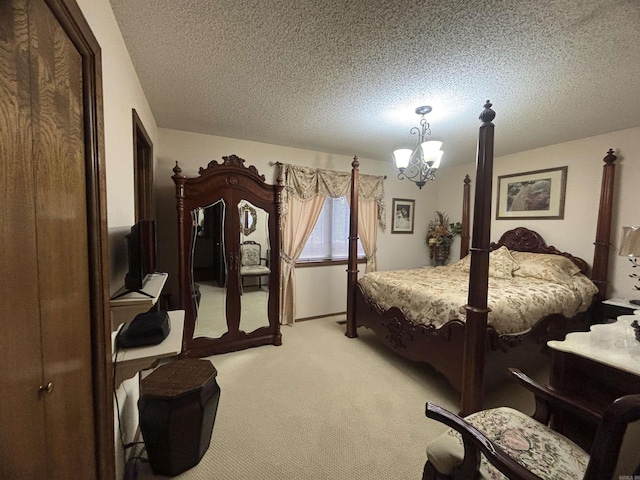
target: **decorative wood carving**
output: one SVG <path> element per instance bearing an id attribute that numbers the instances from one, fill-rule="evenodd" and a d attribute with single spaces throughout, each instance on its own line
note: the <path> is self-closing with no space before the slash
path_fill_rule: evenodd
<path id="1" fill-rule="evenodd" d="M 384 344 L 405 358 L 428 364 L 444 375 L 453 387 L 458 391 L 462 391 L 462 364 L 460 352 L 463 352 L 465 323 L 459 320 L 451 320 L 438 329 L 432 324 L 416 324 L 407 319 L 399 308 L 393 307 L 386 311 L 382 310 L 365 295 L 360 285 L 355 286 L 355 299 L 357 315 L 356 326 L 365 326 L 373 330 Z M 543 318 L 527 333 L 519 335 L 500 335 L 489 325 L 486 330 L 486 371 L 483 391 L 498 383 L 508 368 L 516 364 L 520 368 L 526 368 L 531 365 L 537 365 L 546 355 L 546 341 L 551 340 L 560 340 L 570 331 L 588 330 L 589 317 L 586 313 L 570 319 L 560 315 L 550 315 Z"/>
<path id="2" fill-rule="evenodd" d="M 576 257 L 567 252 L 561 252 L 553 246 L 547 246 L 543 238 L 536 232 L 523 227 L 519 227 L 505 232 L 501 237 L 498 242 L 492 242 L 490 246 L 491 250 L 495 250 L 505 245 L 509 250 L 538 253 L 561 255 L 569 259 L 578 266 L 583 274 L 587 274 L 589 269 L 587 262 L 580 257 Z"/>
<path id="3" fill-rule="evenodd" d="M 222 162 L 213 160 L 204 168 L 200 168 L 198 177 L 186 178 L 176 161 L 172 178 L 175 182 L 178 217 L 179 278 L 181 307 L 185 310 L 185 323 L 183 343 L 183 356 L 194 357 L 223 353 L 266 344 L 281 345 L 279 314 L 280 254 L 280 221 L 282 184 L 270 185 L 254 166 L 245 167 L 245 160 L 235 155 L 224 156 Z M 192 251 L 195 234 L 192 211 L 209 206 L 222 199 L 228 211 L 222 228 L 223 232 L 225 257 L 224 262 L 227 267 L 225 312 L 228 331 L 219 338 L 194 337 L 196 318 L 195 300 L 197 292 L 192 283 Z M 269 325 L 247 333 L 242 330 L 240 323 L 242 287 L 239 274 L 240 262 L 240 234 L 242 227 L 240 223 L 239 204 L 245 200 L 268 213 L 269 256 L 270 272 L 268 286 L 269 291 L 268 310 Z"/>

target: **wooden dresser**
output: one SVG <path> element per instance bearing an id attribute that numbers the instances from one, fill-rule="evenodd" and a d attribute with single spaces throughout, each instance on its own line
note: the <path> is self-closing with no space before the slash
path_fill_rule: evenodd
<path id="1" fill-rule="evenodd" d="M 548 345 L 552 352 L 550 379 L 550 386 L 563 393 L 571 395 L 603 410 L 608 405 L 621 396 L 640 393 L 640 341 L 636 340 L 634 330 L 631 324 L 634 319 L 640 321 L 640 315 L 621 315 L 613 322 L 593 325 L 589 332 L 577 332 L 569 333 L 564 341 L 549 341 Z M 574 418 L 556 419 L 554 426 L 584 447 L 589 447 L 595 431 L 595 425 L 591 425 Z"/>

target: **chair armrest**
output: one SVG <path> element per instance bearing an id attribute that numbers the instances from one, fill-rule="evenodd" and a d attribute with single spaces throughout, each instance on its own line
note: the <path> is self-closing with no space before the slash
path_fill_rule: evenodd
<path id="1" fill-rule="evenodd" d="M 603 408 L 590 403 L 583 399 L 579 399 L 562 394 L 552 388 L 542 386 L 519 370 L 514 368 L 510 368 L 509 372 L 519 384 L 534 394 L 536 407 L 535 413 L 532 417 L 541 423 L 548 425 L 551 415 L 559 409 L 569 412 L 595 424 L 599 423 L 604 412 Z"/>
<path id="2" fill-rule="evenodd" d="M 628 424 L 640 420 L 640 393 L 621 397 L 614 401 L 605 411 L 594 440 L 589 464 L 584 479 L 592 479 L 611 478 L 614 473 L 622 444 Z"/>
<path id="3" fill-rule="evenodd" d="M 484 454 L 488 461 L 508 478 L 514 480 L 542 480 L 540 477 L 531 472 L 511 457 L 502 449 L 488 438 L 479 430 L 459 416 L 437 405 L 426 403 L 426 416 L 443 423 L 461 434 L 464 447 L 464 456 L 462 464 L 456 468 L 463 478 L 475 478 L 472 473 L 478 471 L 480 464 L 480 453 Z"/>

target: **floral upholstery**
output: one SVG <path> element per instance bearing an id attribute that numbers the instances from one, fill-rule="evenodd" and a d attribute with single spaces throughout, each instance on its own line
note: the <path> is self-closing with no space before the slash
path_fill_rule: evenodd
<path id="1" fill-rule="evenodd" d="M 514 272 L 520 268 L 520 266 L 505 245 L 496 250 L 489 253 L 489 277 L 504 278 L 508 279 L 514 277 Z M 470 255 L 466 255 L 459 263 L 463 271 L 468 272 L 470 271 Z"/>
<path id="2" fill-rule="evenodd" d="M 474 413 L 464 419 L 477 428 L 509 454 L 513 458 L 532 472 L 546 480 L 577 480 L 582 479 L 589 460 L 589 455 L 576 444 L 521 412 L 507 407 L 502 407 Z M 461 435 L 453 429 L 449 429 L 430 444 L 427 448 L 428 460 L 438 472 L 450 476 L 454 467 L 462 462 L 464 451 Z M 482 455 L 479 475 L 479 479 L 502 480 L 507 478 L 494 467 Z"/>
<path id="3" fill-rule="evenodd" d="M 241 245 L 241 265 L 243 266 L 260 265 L 260 245 L 246 244 Z"/>
<path id="4" fill-rule="evenodd" d="M 528 277 L 518 275 L 519 269 L 512 269 L 513 276 L 506 273 L 514 267 L 508 251 L 500 253 L 497 249 L 490 261 L 496 266 L 490 270 L 495 274 L 489 276 L 488 306 L 491 310 L 488 315 L 488 323 L 501 335 L 526 333 L 544 316 L 557 313 L 569 318 L 587 310 L 598 288 L 586 276 L 580 273 L 557 279 L 541 279 L 534 276 Z M 412 322 L 432 325 L 438 329 L 451 320 L 465 321 L 466 313 L 464 306 L 468 300 L 469 272 L 464 260 L 448 266 L 367 273 L 358 282 L 364 292 L 380 309 L 387 310 L 394 306 L 402 310 L 406 318 Z"/>
<path id="5" fill-rule="evenodd" d="M 266 263 L 266 259 L 261 258 L 261 245 L 256 243 L 250 243 L 248 241 L 241 244 L 241 261 L 240 274 L 242 277 L 249 276 L 262 276 L 270 274 L 270 268 L 263 263 Z M 269 254 L 269 250 L 267 250 L 267 258 Z M 265 262 L 261 263 L 263 259 Z"/>
<path id="6" fill-rule="evenodd" d="M 270 269 L 263 265 L 246 265 L 241 267 L 240 271 L 242 276 L 247 276 L 251 275 L 255 276 L 260 275 L 265 275 L 270 273 Z"/>
<path id="7" fill-rule="evenodd" d="M 580 272 L 580 268 L 569 259 L 560 255 L 548 254 L 539 254 L 527 252 L 512 252 L 514 259 L 519 264 L 519 269 L 513 272 L 514 276 L 532 277 L 542 279 L 548 279 L 553 281 L 562 282 L 569 281 L 572 276 Z"/>

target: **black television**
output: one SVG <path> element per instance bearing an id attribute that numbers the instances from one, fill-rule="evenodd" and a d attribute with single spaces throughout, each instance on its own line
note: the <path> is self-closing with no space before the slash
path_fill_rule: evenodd
<path id="1" fill-rule="evenodd" d="M 155 220 L 140 220 L 131 227 L 130 231 L 125 237 L 127 241 L 128 263 L 128 269 L 124 281 L 125 291 L 119 294 L 118 297 L 130 292 L 136 292 L 144 295 L 153 296 L 143 291 L 144 286 L 149 274 L 156 272 L 156 235 Z"/>

